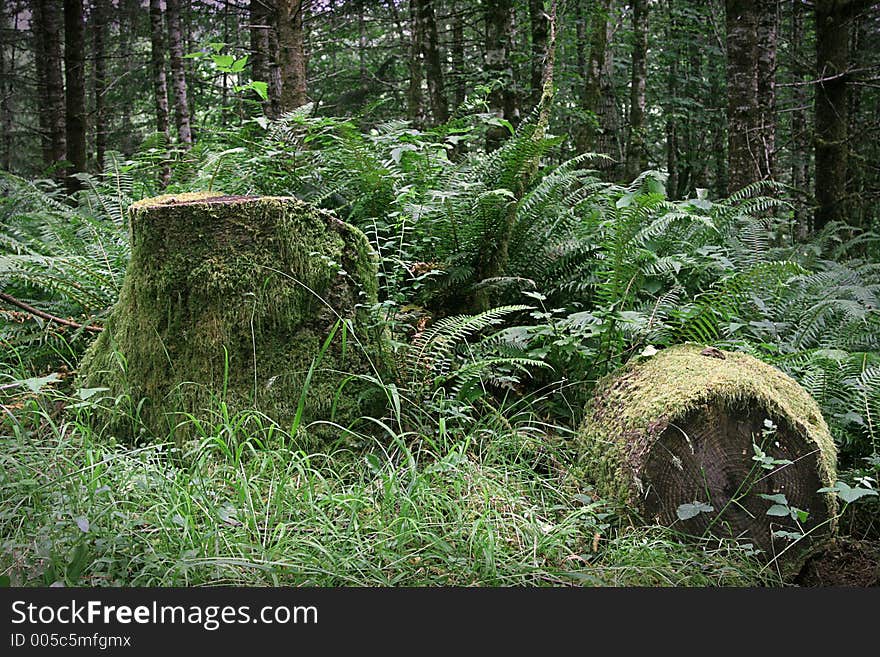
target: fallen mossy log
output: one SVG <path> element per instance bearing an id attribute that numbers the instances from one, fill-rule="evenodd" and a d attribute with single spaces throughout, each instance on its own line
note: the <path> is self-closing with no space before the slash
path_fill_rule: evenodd
<path id="1" fill-rule="evenodd" d="M 94 421 L 102 421 L 118 437 L 129 440 L 136 428 L 158 438 L 195 436 L 194 421 L 209 429 L 240 410 L 256 409 L 287 429 L 319 419 L 346 425 L 358 416 L 374 414 L 382 392 L 356 375 L 377 376 L 387 347 L 383 331 L 373 327 L 369 309 L 377 300 L 377 260 L 362 232 L 335 217 L 293 198 L 228 196 L 201 193 L 162 196 L 137 202 L 130 208 L 131 258 L 119 297 L 101 333 L 82 360 L 78 377 L 79 387 L 105 392 Z M 116 400 L 116 408 L 101 413 L 111 400 Z"/>
<path id="2" fill-rule="evenodd" d="M 595 481 L 599 494 L 635 509 L 644 521 L 668 525 L 693 536 L 713 535 L 741 539 L 763 550 L 771 558 L 781 554 L 792 556 L 832 535 L 835 529 L 836 498 L 817 490 L 832 485 L 836 475 L 836 448 L 817 404 L 801 386 L 779 370 L 746 354 L 728 352 L 701 345 L 686 344 L 662 350 L 649 357 L 641 357 L 599 385 L 578 436 L 585 474 Z"/>

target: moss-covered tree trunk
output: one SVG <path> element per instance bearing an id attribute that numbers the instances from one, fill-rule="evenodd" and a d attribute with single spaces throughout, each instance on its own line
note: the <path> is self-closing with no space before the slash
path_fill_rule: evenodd
<path id="1" fill-rule="evenodd" d="M 835 498 L 816 491 L 834 483 L 837 451 L 817 404 L 796 382 L 777 369 L 750 356 L 697 345 L 684 345 L 663 350 L 651 357 L 640 359 L 600 385 L 579 435 L 587 475 L 597 483 L 599 493 L 634 508 L 645 521 L 670 525 L 690 535 L 712 534 L 739 539 L 762 549 L 769 558 L 782 554 L 791 556 L 834 531 Z M 789 547 L 798 535 L 807 535 L 793 548 Z"/>
<path id="2" fill-rule="evenodd" d="M 216 426 L 223 403 L 230 413 L 253 408 L 289 429 L 300 407 L 303 424 L 313 420 L 332 420 L 344 426 L 361 415 L 374 414 L 380 390 L 357 375 L 376 377 L 383 353 L 383 334 L 370 326 L 369 307 L 377 301 L 376 259 L 362 233 L 352 226 L 295 199 L 184 194 L 143 200 L 130 208 L 132 255 L 120 296 L 103 331 L 80 364 L 79 383 L 84 388 L 107 388 L 105 400 L 116 399 L 116 410 L 103 416 L 120 439 L 130 438 L 133 429 L 163 440 L 172 432 L 180 439 L 198 434 L 192 419 Z"/>

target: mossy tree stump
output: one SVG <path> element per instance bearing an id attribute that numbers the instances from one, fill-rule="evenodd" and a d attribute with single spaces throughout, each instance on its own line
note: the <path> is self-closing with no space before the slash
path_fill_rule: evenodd
<path id="1" fill-rule="evenodd" d="M 131 207 L 131 258 L 120 295 L 103 330 L 80 364 L 79 385 L 86 388 L 107 388 L 109 397 L 127 400 L 139 417 L 139 426 L 159 438 L 194 435 L 188 413 L 212 427 L 221 401 L 231 413 L 254 408 L 289 429 L 295 416 L 311 365 L 315 362 L 301 413 L 303 424 L 312 420 L 332 420 L 343 425 L 361 415 L 375 412 L 376 388 L 351 375 L 375 376 L 385 349 L 383 334 L 372 327 L 368 308 L 377 302 L 377 261 L 362 232 L 330 215 L 293 198 L 185 194 L 162 196 L 138 202 Z M 132 425 L 111 412 L 110 427 L 122 439 L 132 430 Z M 320 358 L 324 342 L 334 334 Z"/>
<path id="2" fill-rule="evenodd" d="M 834 482 L 837 450 L 816 402 L 794 380 L 775 368 L 748 355 L 688 344 L 666 349 L 650 357 L 639 359 L 600 384 L 579 435 L 585 471 L 597 484 L 599 493 L 636 509 L 644 520 L 668 525 L 692 535 L 710 534 L 746 540 L 773 556 L 782 553 L 793 556 L 833 532 L 836 507 L 833 496 L 816 492 Z M 785 496 L 772 513 L 782 515 L 784 507 L 808 512 L 807 518 L 767 514 L 782 498 L 767 499 L 761 496 Z M 808 535 L 789 549 L 795 534 Z"/>

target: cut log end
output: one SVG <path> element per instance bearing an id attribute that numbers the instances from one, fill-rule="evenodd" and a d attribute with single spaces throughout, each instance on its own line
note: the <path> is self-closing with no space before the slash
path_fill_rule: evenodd
<path id="1" fill-rule="evenodd" d="M 662 350 L 652 357 L 637 360 L 598 386 L 587 417 L 579 432 L 583 470 L 599 494 L 629 507 L 645 520 L 671 526 L 689 535 L 729 537 L 753 545 L 769 557 L 791 562 L 835 533 L 836 499 L 818 490 L 833 485 L 836 467 L 836 447 L 814 399 L 789 376 L 749 355 L 689 344 Z"/>
<path id="2" fill-rule="evenodd" d="M 673 526 L 688 534 L 700 536 L 706 533 L 751 541 L 769 556 L 785 551 L 794 536 L 808 533 L 828 523 L 829 511 L 826 496 L 817 492 L 824 484 L 818 475 L 821 470 L 819 449 L 785 421 L 774 421 L 758 408 L 704 406 L 666 428 L 654 444 L 645 460 L 641 481 L 644 491 L 644 513 L 651 521 Z M 767 419 L 775 423 L 768 430 Z M 808 514 L 798 518 L 798 510 Z M 787 506 L 789 514 L 781 515 Z"/>

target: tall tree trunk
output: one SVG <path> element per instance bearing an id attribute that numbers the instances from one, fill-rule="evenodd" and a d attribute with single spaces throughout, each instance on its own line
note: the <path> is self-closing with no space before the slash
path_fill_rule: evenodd
<path id="1" fill-rule="evenodd" d="M 168 103 L 164 52 L 165 52 L 163 20 L 161 0 L 150 0 L 151 46 L 153 77 L 153 87 L 155 103 L 156 121 L 156 132 L 162 135 L 167 145 L 169 140 Z M 170 180 L 170 167 L 167 162 L 162 165 L 160 173 L 160 184 L 163 188 Z"/>
<path id="2" fill-rule="evenodd" d="M 408 119 L 418 127 L 424 122 L 424 115 L 422 89 L 422 69 L 421 60 L 423 52 L 422 42 L 423 38 L 422 24 L 418 16 L 418 10 L 417 3 L 412 1 L 409 8 L 410 13 L 411 39 L 409 57 L 409 84 L 407 94 L 407 107 Z"/>
<path id="3" fill-rule="evenodd" d="M 279 0 L 279 11 L 278 34 L 280 50 L 280 64 L 282 81 L 281 100 L 282 112 L 292 111 L 308 102 L 303 24 L 304 12 L 308 10 L 309 0 Z"/>
<path id="4" fill-rule="evenodd" d="M 107 149 L 107 131 L 105 111 L 105 95 L 107 87 L 106 65 L 107 61 L 107 43 L 106 39 L 107 25 L 110 19 L 109 6 L 109 0 L 95 0 L 92 27 L 94 42 L 94 123 L 95 145 L 95 158 L 98 170 L 103 170 L 104 156 Z"/>
<path id="5" fill-rule="evenodd" d="M 598 149 L 598 136 L 602 128 L 599 115 L 599 107 L 602 90 L 602 76 L 606 68 L 608 21 L 611 8 L 611 0 L 599 0 L 595 3 L 591 23 L 590 50 L 586 70 L 582 101 L 582 107 L 588 118 L 578 131 L 577 148 L 579 153 Z"/>
<path id="6" fill-rule="evenodd" d="M 667 43 L 669 47 L 668 51 L 669 63 L 666 75 L 666 103 L 664 107 L 665 123 L 666 166 L 668 175 L 667 188 L 670 198 L 675 198 L 679 186 L 678 165 L 678 140 L 676 116 L 679 108 L 678 91 L 678 79 L 679 57 L 677 48 L 678 38 L 678 27 L 670 5 L 667 5 L 668 13 L 668 23 L 665 34 Z"/>
<path id="7" fill-rule="evenodd" d="M 12 170 L 13 134 L 12 101 L 14 94 L 14 87 L 13 76 L 15 72 L 15 42 L 12 40 L 9 57 L 6 53 L 6 48 L 0 45 L 0 125 L 2 125 L 2 160 L 0 160 L 0 168 L 7 171 Z M 8 28 L 5 8 L 0 8 L 0 28 L 4 33 Z M 15 18 L 12 26 L 13 34 L 17 33 L 17 14 L 14 14 Z"/>
<path id="8" fill-rule="evenodd" d="M 848 132 L 848 141 L 852 144 L 849 155 L 846 196 L 847 200 L 846 214 L 848 223 L 857 226 L 867 226 L 866 219 L 866 192 L 870 193 L 865 187 L 867 164 L 860 152 L 860 144 L 851 137 L 859 133 L 864 86 L 855 84 L 849 87 Z M 866 60 L 864 53 L 866 46 L 867 29 L 865 17 L 855 15 L 851 29 L 850 51 L 852 55 L 850 65 L 857 69 L 870 67 L 870 60 Z"/>
<path id="9" fill-rule="evenodd" d="M 270 13 L 269 17 L 271 27 L 268 32 L 270 57 L 268 66 L 269 74 L 268 97 L 269 95 L 270 116 L 275 117 L 279 116 L 281 112 L 281 96 L 283 87 L 280 61 L 279 28 L 280 10 L 278 4 L 279 0 L 266 0 Z"/>
<path id="10" fill-rule="evenodd" d="M 728 155 L 729 159 L 728 192 L 733 192 L 762 178 L 760 164 L 763 147 L 761 140 L 761 114 L 758 106 L 757 39 L 757 25 L 756 4 L 751 0 L 726 0 L 727 50 L 728 117 Z"/>
<path id="11" fill-rule="evenodd" d="M 647 69 L 646 65 L 648 22 L 648 9 L 646 0 L 633 0 L 633 41 L 629 120 L 630 126 L 630 133 L 627 149 L 625 172 L 626 178 L 632 180 L 643 170 L 647 168 L 647 154 L 645 144 L 644 122 L 646 98 L 646 81 Z"/>
<path id="12" fill-rule="evenodd" d="M 122 67 L 121 79 L 129 84 L 134 68 L 133 63 L 135 59 L 134 46 L 139 30 L 142 14 L 142 10 L 138 0 L 119 0 L 120 16 L 120 32 L 116 56 Z M 134 140 L 135 132 L 132 122 L 132 108 L 130 103 L 123 103 L 117 108 L 120 124 L 120 138 L 119 147 L 121 151 L 127 155 L 132 154 L 136 147 Z"/>
<path id="13" fill-rule="evenodd" d="M 725 110 L 721 80 L 724 75 L 724 64 L 716 61 L 714 68 L 714 73 L 711 77 L 710 92 L 713 100 L 712 143 L 714 169 L 713 180 L 715 193 L 718 198 L 726 194 L 728 187 L 728 163 L 725 134 Z"/>
<path id="14" fill-rule="evenodd" d="M 850 21 L 855 3 L 844 0 L 816 0 L 815 5 L 817 74 L 819 81 L 816 87 L 815 106 L 815 130 L 816 134 L 815 151 L 815 193 L 817 204 L 814 220 L 814 230 L 819 231 L 832 221 L 843 221 L 845 217 L 845 200 L 847 177 L 848 78 L 850 34 Z"/>
<path id="15" fill-rule="evenodd" d="M 812 218 L 807 215 L 808 182 L 808 170 L 810 159 L 810 146 L 807 107 L 809 100 L 809 91 L 806 82 L 806 73 L 801 62 L 806 61 L 803 43 L 805 35 L 804 26 L 804 18 L 805 8 L 803 0 L 792 0 L 791 17 L 791 34 L 790 41 L 792 50 L 791 59 L 794 67 L 793 108 L 790 121 L 792 149 L 791 184 L 795 192 L 794 209 L 794 217 L 797 233 L 801 237 L 805 237 L 809 232 Z"/>
<path id="16" fill-rule="evenodd" d="M 464 31 L 462 17 L 460 8 L 456 8 L 452 20 L 452 39 L 451 48 L 453 87 L 453 103 L 457 107 L 464 102 L 466 94 L 465 76 L 464 37 Z"/>
<path id="17" fill-rule="evenodd" d="M 529 0 L 529 7 L 531 30 L 531 38 L 530 103 L 533 108 L 538 106 L 543 91 L 542 82 L 548 51 L 548 41 L 549 17 L 545 10 L 544 0 Z"/>
<path id="18" fill-rule="evenodd" d="M 60 3 L 50 0 L 34 0 L 34 12 L 37 24 L 37 40 L 38 50 L 37 63 L 38 71 L 42 76 L 40 86 L 42 91 L 41 124 L 45 126 L 44 159 L 46 166 L 53 169 L 53 175 L 60 180 L 64 174 L 56 165 L 66 159 L 65 97 L 62 67 L 62 19 Z"/>
<path id="19" fill-rule="evenodd" d="M 760 0 L 756 28 L 757 104 L 760 115 L 760 146 L 758 163 L 761 179 L 774 179 L 776 140 L 776 68 L 779 14 L 778 0 Z"/>
<path id="20" fill-rule="evenodd" d="M 249 10 L 250 30 L 250 59 L 252 80 L 267 83 L 267 95 L 268 97 L 270 49 L 269 33 L 270 29 L 270 10 L 266 0 L 250 0 Z M 263 105 L 264 112 L 271 116 L 271 103 L 267 100 Z"/>
<path id="21" fill-rule="evenodd" d="M 434 0 L 412 0 L 417 5 L 418 15 L 418 21 L 421 25 L 422 46 L 429 96 L 434 123 L 445 123 L 448 119 L 448 110 L 444 87 L 444 78 L 434 6 Z"/>
<path id="22" fill-rule="evenodd" d="M 499 118 L 503 118 L 512 123 L 516 122 L 516 99 L 513 87 L 513 72 L 510 59 L 510 34 L 512 30 L 512 17 L 513 9 L 511 0 L 494 0 L 487 4 L 484 12 L 485 26 L 485 69 L 491 79 L 499 84 L 490 94 L 488 100 L 490 108 Z M 509 134 L 506 128 L 499 126 L 491 126 L 487 132 L 486 140 L 487 150 L 494 150 Z"/>
<path id="23" fill-rule="evenodd" d="M 85 68 L 85 44 L 83 4 L 82 0 L 64 0 L 65 45 L 64 50 L 66 89 L 66 127 L 67 159 L 72 164 L 69 174 L 85 171 L 87 162 Z M 70 174 L 66 180 L 68 191 L 72 192 L 80 189 L 80 182 Z"/>
<path id="24" fill-rule="evenodd" d="M 178 141 L 185 150 L 190 150 L 192 143 L 192 138 L 187 87 L 183 56 L 183 49 L 180 12 L 180 0 L 166 0 L 166 17 L 168 32 L 168 42 L 170 66 L 172 75 L 176 125 L 178 136 Z"/>

